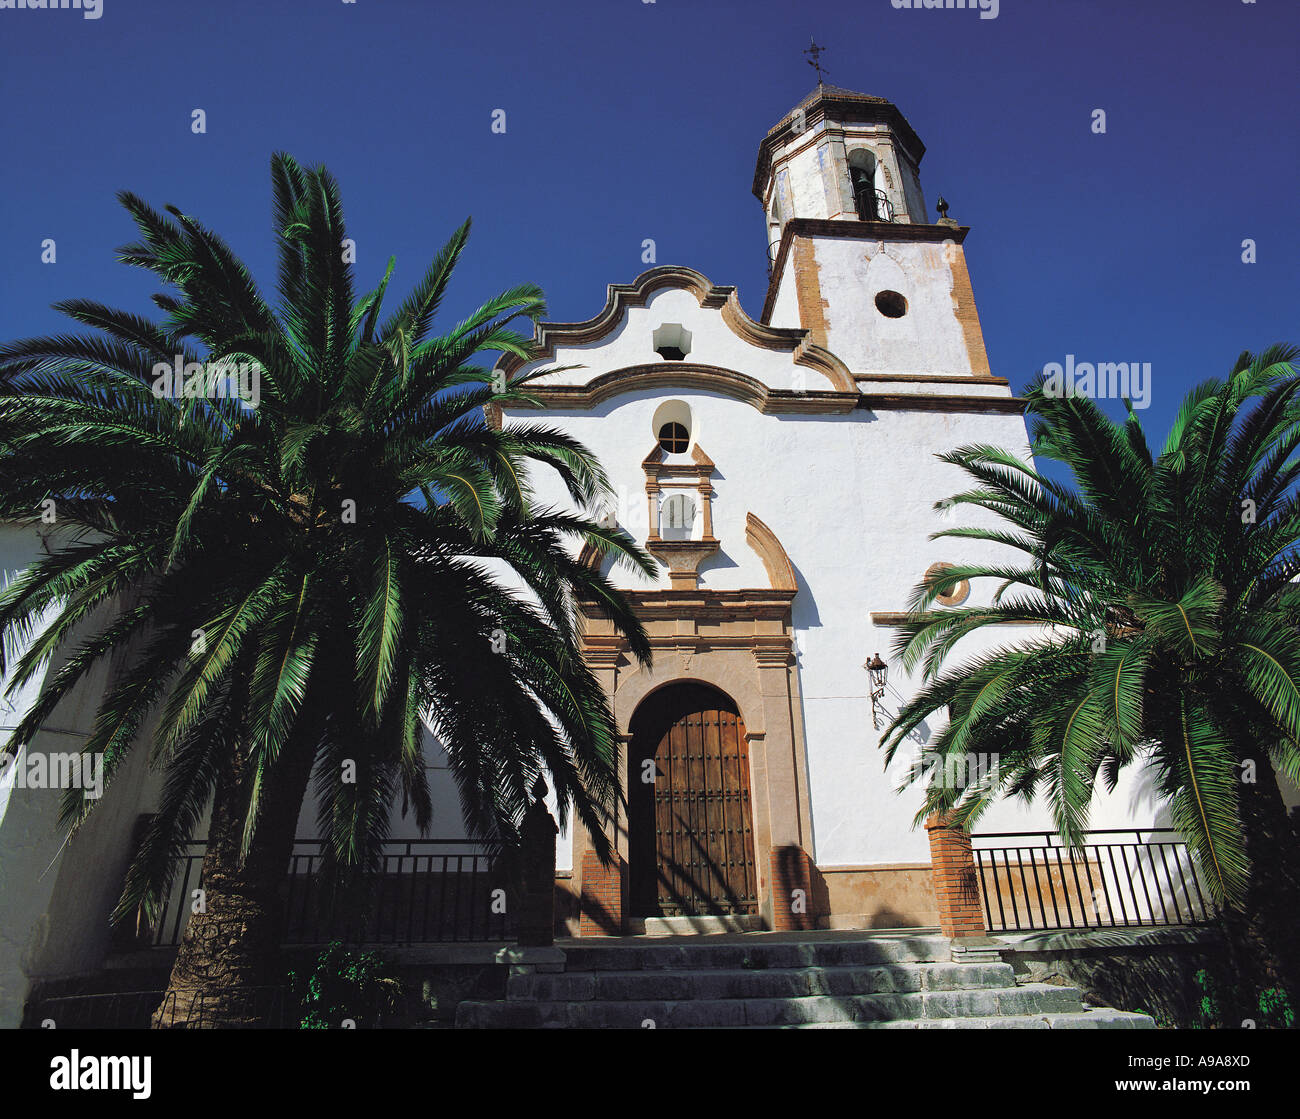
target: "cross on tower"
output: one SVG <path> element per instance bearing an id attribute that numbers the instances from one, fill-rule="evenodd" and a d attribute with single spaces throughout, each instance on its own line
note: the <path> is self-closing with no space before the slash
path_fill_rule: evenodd
<path id="1" fill-rule="evenodd" d="M 820 64 L 820 55 L 827 49 L 815 43 L 815 39 L 810 38 L 810 48 L 803 51 L 804 55 L 809 55 L 812 57 L 807 60 L 809 65 L 815 69 L 818 75 L 819 86 L 824 85 L 824 72 L 823 68 Z"/>

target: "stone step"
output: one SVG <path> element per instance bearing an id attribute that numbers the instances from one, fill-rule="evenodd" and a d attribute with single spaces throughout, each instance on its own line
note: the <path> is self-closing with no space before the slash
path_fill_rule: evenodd
<path id="1" fill-rule="evenodd" d="M 507 984 L 507 1000 L 536 1000 L 541 1002 L 671 1000 L 701 999 L 792 998 L 821 995 L 836 996 L 966 989 L 1005 989 L 1016 985 L 1011 965 L 926 963 L 765 969 L 701 969 L 532 973 L 511 975 Z"/>
<path id="2" fill-rule="evenodd" d="M 1031 983 L 1022 987 L 927 991 L 883 994 L 821 995 L 775 998 L 727 998 L 676 1000 L 463 1002 L 457 1010 L 457 1028 L 725 1028 L 833 1023 L 884 1022 L 911 1019 L 966 1019 L 1082 1013 L 1083 1006 L 1078 989 Z"/>
<path id="3" fill-rule="evenodd" d="M 721 916 L 663 917 L 633 918 L 628 920 L 628 932 L 633 935 L 665 936 L 711 935 L 725 933 L 757 932 L 763 929 L 763 918 L 758 915 L 720 915 Z"/>
<path id="4" fill-rule="evenodd" d="M 709 939 L 689 943 L 655 944 L 622 940 L 593 945 L 581 944 L 564 946 L 566 971 L 728 969 L 759 969 L 854 966 L 952 961 L 950 942 L 941 936 L 920 935 L 841 939 L 786 941 L 760 939 L 744 942 L 710 943 Z"/>

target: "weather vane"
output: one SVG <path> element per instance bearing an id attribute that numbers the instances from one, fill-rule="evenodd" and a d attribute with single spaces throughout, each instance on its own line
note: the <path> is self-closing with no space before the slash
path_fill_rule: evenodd
<path id="1" fill-rule="evenodd" d="M 812 57 L 807 60 L 809 65 L 815 69 L 818 75 L 819 86 L 824 85 L 824 72 L 823 68 L 820 64 L 820 55 L 827 49 L 815 43 L 815 39 L 810 38 L 810 48 L 803 51 L 804 55 L 809 55 Z"/>

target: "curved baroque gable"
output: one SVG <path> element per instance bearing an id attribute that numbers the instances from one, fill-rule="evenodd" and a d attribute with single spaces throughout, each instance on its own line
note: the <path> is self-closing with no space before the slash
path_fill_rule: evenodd
<path id="1" fill-rule="evenodd" d="M 790 355 L 793 363 L 813 370 L 828 379 L 832 389 L 806 392 L 771 388 L 756 378 L 721 366 L 683 361 L 666 364 L 633 364 L 603 373 L 583 385 L 537 385 L 526 390 L 541 406 L 588 407 L 621 392 L 652 386 L 706 389 L 745 401 L 763 411 L 848 411 L 857 403 L 858 393 L 853 376 L 841 359 L 812 341 L 807 330 L 769 327 L 750 318 L 740 305 L 735 287 L 714 285 L 704 275 L 684 266 L 660 266 L 641 274 L 632 284 L 609 284 L 606 305 L 595 317 L 579 323 L 537 323 L 532 355 L 527 359 L 505 354 L 496 367 L 511 376 L 529 364 L 555 359 L 557 348 L 589 345 L 610 336 L 624 320 L 628 309 L 646 307 L 654 294 L 667 288 L 690 291 L 702 307 L 718 310 L 722 321 L 737 339 L 757 348 Z"/>

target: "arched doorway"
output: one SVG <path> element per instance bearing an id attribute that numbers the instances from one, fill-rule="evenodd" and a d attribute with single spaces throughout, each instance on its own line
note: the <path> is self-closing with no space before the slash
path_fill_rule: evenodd
<path id="1" fill-rule="evenodd" d="M 690 916 L 758 913 L 759 897 L 755 862 L 748 751 L 745 727 L 734 702 L 721 691 L 706 685 L 692 682 L 669 685 L 649 695 L 633 714 L 628 759 L 628 835 L 630 911 L 633 916 Z"/>

